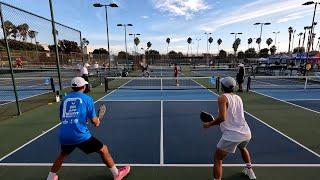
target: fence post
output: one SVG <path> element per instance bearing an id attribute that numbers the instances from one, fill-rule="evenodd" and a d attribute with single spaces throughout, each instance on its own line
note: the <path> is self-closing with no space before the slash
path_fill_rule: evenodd
<path id="1" fill-rule="evenodd" d="M 79 31 L 80 33 L 80 38 L 81 52 L 82 62 L 84 65 L 84 51 L 83 46 L 82 35 L 81 31 Z"/>
<path id="2" fill-rule="evenodd" d="M 56 64 L 58 72 L 59 85 L 59 89 L 60 91 L 62 90 L 62 86 L 61 73 L 60 68 L 59 55 L 57 41 L 56 35 L 56 31 L 54 17 L 52 4 L 52 0 L 49 0 L 50 10 L 51 15 L 52 31 L 53 36 L 54 40 L 55 51 L 56 59 Z"/>
<path id="3" fill-rule="evenodd" d="M 4 35 L 4 39 L 6 46 L 7 54 L 9 62 L 10 71 L 11 73 L 11 77 L 13 85 L 15 97 L 17 109 L 18 115 L 20 115 L 22 114 L 20 109 L 19 100 L 16 87 L 14 75 L 12 64 L 12 60 L 11 56 L 10 49 L 7 38 L 6 30 L 5 29 L 3 16 L 2 9 L 2 3 L 0 3 L 0 16 L 2 28 L 3 34 Z"/>

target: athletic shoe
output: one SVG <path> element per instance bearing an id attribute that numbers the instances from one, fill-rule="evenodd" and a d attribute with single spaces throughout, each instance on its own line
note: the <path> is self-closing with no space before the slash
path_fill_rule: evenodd
<path id="1" fill-rule="evenodd" d="M 113 178 L 115 179 L 113 180 L 121 180 L 126 176 L 129 174 L 131 168 L 129 167 L 131 166 L 127 166 L 119 168 L 118 172 L 118 176 Z"/>
<path id="2" fill-rule="evenodd" d="M 250 178 L 248 179 L 256 179 L 255 173 L 254 172 L 252 168 L 248 169 L 249 168 L 245 168 L 243 171 L 244 174 Z"/>
<path id="3" fill-rule="evenodd" d="M 58 180 L 58 176 L 56 175 L 51 178 L 53 179 L 50 179 L 48 176 L 47 180 L 54 180 Z"/>

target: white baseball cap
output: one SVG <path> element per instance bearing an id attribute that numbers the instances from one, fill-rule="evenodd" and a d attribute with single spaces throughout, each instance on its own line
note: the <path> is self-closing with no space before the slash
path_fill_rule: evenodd
<path id="1" fill-rule="evenodd" d="M 244 67 L 244 64 L 241 63 L 237 66 L 240 67 Z"/>
<path id="2" fill-rule="evenodd" d="M 76 77 L 72 79 L 71 82 L 71 87 L 82 87 L 88 84 L 87 80 L 86 82 L 82 77 Z"/>
<path id="3" fill-rule="evenodd" d="M 226 77 L 222 79 L 221 80 L 221 84 L 225 87 L 229 89 L 232 89 L 236 87 L 236 82 L 234 78 L 230 77 Z"/>
<path id="4" fill-rule="evenodd" d="M 86 63 L 83 65 L 86 67 L 90 67 L 90 64 Z"/>

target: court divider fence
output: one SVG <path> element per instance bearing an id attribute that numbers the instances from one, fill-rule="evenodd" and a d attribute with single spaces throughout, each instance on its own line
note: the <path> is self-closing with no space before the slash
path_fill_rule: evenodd
<path id="1" fill-rule="evenodd" d="M 9 118 L 53 101 L 55 96 L 56 91 L 69 87 L 70 79 L 80 73 L 74 68 L 83 65 L 84 61 L 81 31 L 59 23 L 11 5 L 0 1 L 0 15 L 1 19 L 0 40 L 0 113 L 1 115 L 0 120 Z M 53 37 L 56 36 L 56 44 Z M 51 0 L 49 5 L 52 7 Z"/>

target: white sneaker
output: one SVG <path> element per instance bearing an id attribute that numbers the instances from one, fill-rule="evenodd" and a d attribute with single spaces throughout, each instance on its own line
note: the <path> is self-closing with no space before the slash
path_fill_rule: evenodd
<path id="1" fill-rule="evenodd" d="M 249 179 L 252 179 L 250 180 L 255 179 L 256 179 L 255 173 L 254 172 L 252 168 L 248 169 L 249 168 L 244 168 L 243 172 L 244 174 L 245 175 L 249 177 Z"/>

